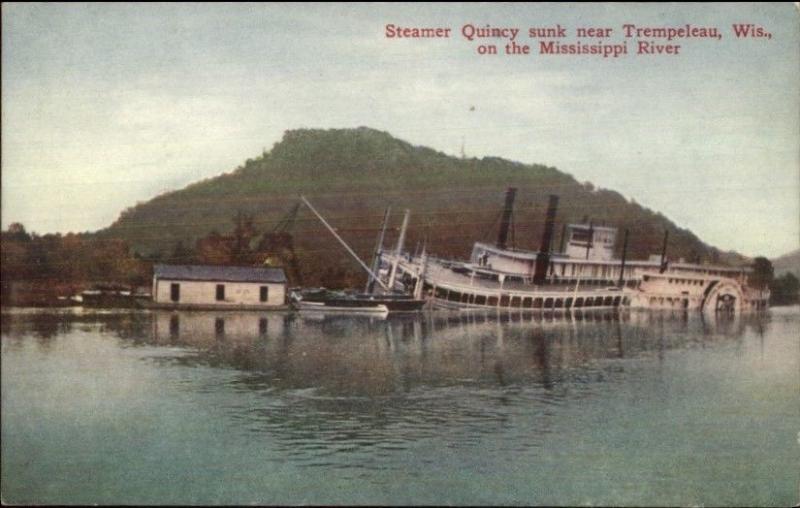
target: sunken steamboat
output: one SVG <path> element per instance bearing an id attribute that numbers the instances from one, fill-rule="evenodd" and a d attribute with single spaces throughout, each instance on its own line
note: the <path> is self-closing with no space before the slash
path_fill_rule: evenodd
<path id="1" fill-rule="evenodd" d="M 558 205 L 558 196 L 550 195 L 539 251 L 528 251 L 509 247 L 508 240 L 516 189 L 510 187 L 506 193 L 498 237 L 495 243 L 475 242 L 469 260 L 444 259 L 429 254 L 424 246 L 420 254 L 404 251 L 403 238 L 409 215 L 407 210 L 397 248 L 385 253 L 379 243 L 376 253 L 376 275 L 383 286 L 393 292 L 408 293 L 418 300 L 425 299 L 437 309 L 470 309 L 491 308 L 515 310 L 568 311 L 617 308 L 683 310 L 736 313 L 762 310 L 767 307 L 770 291 L 750 285 L 752 268 L 689 263 L 667 258 L 668 234 L 665 230 L 662 252 L 644 260 L 627 260 L 628 230 L 624 232 L 622 254 L 619 260 L 613 256 L 618 234 L 616 228 L 582 223 L 564 225 L 559 250 L 552 249 L 553 232 Z"/>

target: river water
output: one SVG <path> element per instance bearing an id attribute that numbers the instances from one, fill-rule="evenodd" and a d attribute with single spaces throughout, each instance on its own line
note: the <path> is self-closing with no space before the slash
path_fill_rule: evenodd
<path id="1" fill-rule="evenodd" d="M 615 505 L 795 505 L 800 498 L 800 307 L 774 309 L 762 317 L 703 319 L 698 315 L 649 313 L 591 314 L 560 317 L 476 313 L 419 315 L 388 319 L 248 313 L 2 310 L 2 496 L 4 503 L 71 504 L 522 504 Z"/>

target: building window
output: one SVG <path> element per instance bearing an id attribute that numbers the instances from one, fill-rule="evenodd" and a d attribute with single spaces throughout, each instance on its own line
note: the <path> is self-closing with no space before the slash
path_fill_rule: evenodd
<path id="1" fill-rule="evenodd" d="M 170 286 L 170 295 L 171 301 L 176 302 L 180 301 L 180 284 L 176 283 L 172 283 Z"/>
<path id="2" fill-rule="evenodd" d="M 261 286 L 260 289 L 260 302 L 267 302 L 269 293 L 268 290 L 268 286 Z"/>
<path id="3" fill-rule="evenodd" d="M 219 301 L 224 301 L 225 299 L 225 285 L 223 284 L 220 284 L 216 285 L 216 300 Z"/>

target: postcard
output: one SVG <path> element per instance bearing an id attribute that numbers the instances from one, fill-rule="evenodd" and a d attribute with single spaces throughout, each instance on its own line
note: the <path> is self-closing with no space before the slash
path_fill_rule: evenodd
<path id="1" fill-rule="evenodd" d="M 6 3 L 2 7 L 2 314 L 2 502 L 9 505 L 446 505 L 793 506 L 800 502 L 800 299 L 800 33 L 797 4 L 493 3 L 155 3 Z"/>

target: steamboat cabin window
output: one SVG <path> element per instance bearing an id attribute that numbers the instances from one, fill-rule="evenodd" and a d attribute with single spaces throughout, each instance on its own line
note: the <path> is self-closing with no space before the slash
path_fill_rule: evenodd
<path id="1" fill-rule="evenodd" d="M 577 229 L 572 231 L 572 241 L 577 242 L 584 243 L 588 243 L 590 239 L 589 230 Z"/>

